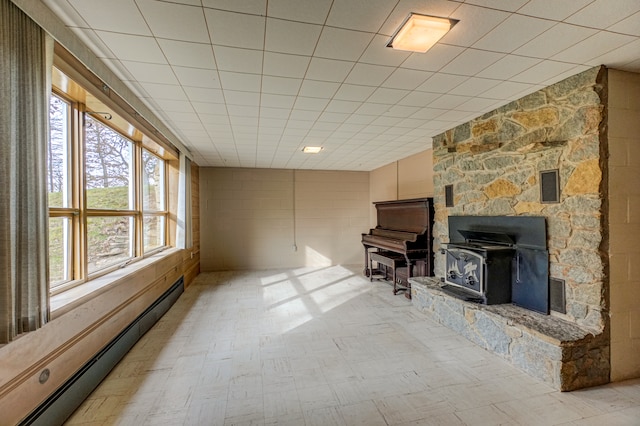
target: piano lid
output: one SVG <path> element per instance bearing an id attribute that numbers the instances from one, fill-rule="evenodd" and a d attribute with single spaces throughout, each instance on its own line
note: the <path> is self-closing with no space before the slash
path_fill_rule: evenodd
<path id="1" fill-rule="evenodd" d="M 430 226 L 433 215 L 433 207 L 432 198 L 416 198 L 418 199 L 395 200 L 378 202 L 374 202 L 377 213 L 377 228 L 421 234 L 425 233 Z"/>

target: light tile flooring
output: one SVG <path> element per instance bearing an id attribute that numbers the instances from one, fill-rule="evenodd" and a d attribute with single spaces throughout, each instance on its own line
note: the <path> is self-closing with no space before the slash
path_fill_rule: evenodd
<path id="1" fill-rule="evenodd" d="M 138 343 L 69 420 L 67 424 L 126 425 L 369 425 L 640 425 L 640 380 L 562 394 L 516 369 L 419 312 L 401 295 L 393 296 L 390 286 L 383 282 L 371 283 L 361 275 L 360 267 L 331 267 L 276 271 L 202 273 L 164 317 Z"/>

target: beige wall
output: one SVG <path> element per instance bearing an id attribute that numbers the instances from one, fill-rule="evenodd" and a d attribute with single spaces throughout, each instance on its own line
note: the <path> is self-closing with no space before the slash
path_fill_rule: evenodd
<path id="1" fill-rule="evenodd" d="M 426 197 L 431 197 L 434 195 L 433 174 L 433 151 L 430 149 L 398 161 L 398 199 L 408 199 Z"/>
<path id="2" fill-rule="evenodd" d="M 609 70 L 609 171 L 610 281 L 611 349 L 611 380 L 616 381 L 640 376 L 640 277 L 635 268 L 640 257 L 640 74 Z"/>
<path id="3" fill-rule="evenodd" d="M 381 167 L 370 172 L 370 202 L 429 197 L 434 196 L 433 173 L 433 150 L 429 149 L 419 153 Z M 376 227 L 376 208 L 371 204 L 370 209 L 370 227 Z"/>
<path id="4" fill-rule="evenodd" d="M 359 172 L 225 168 L 201 168 L 200 173 L 202 236 L 201 266 L 204 271 L 218 270 L 263 269 L 308 266 L 324 266 L 338 264 L 358 264 L 363 262 L 363 249 L 361 243 L 361 234 L 368 231 L 369 173 Z"/>

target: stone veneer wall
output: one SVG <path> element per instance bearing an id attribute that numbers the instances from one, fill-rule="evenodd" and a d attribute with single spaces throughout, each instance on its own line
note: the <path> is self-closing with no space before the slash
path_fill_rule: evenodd
<path id="1" fill-rule="evenodd" d="M 546 217 L 550 260 L 550 277 L 565 280 L 567 313 L 562 317 L 570 322 L 598 333 L 608 332 L 606 238 L 604 224 L 606 167 L 606 83 L 607 70 L 603 67 L 596 67 L 536 92 L 435 137 L 433 142 L 435 206 L 434 250 L 437 254 L 442 243 L 448 242 L 448 215 L 536 215 Z M 540 202 L 539 171 L 559 169 L 561 203 L 545 204 Z M 455 206 L 445 207 L 444 185 L 453 185 Z M 443 256 L 435 255 L 435 276 L 443 277 L 445 268 Z"/>

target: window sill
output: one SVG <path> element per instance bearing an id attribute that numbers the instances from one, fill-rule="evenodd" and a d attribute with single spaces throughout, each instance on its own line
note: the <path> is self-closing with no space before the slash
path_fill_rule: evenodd
<path id="1" fill-rule="evenodd" d="M 81 305 L 92 298 L 110 289 L 115 283 L 126 281 L 123 279 L 132 274 L 136 273 L 149 266 L 171 255 L 180 250 L 175 248 L 169 248 L 158 253 L 99 277 L 91 280 L 81 285 L 69 289 L 55 295 L 51 296 L 50 301 L 51 319 L 54 319 Z"/>

